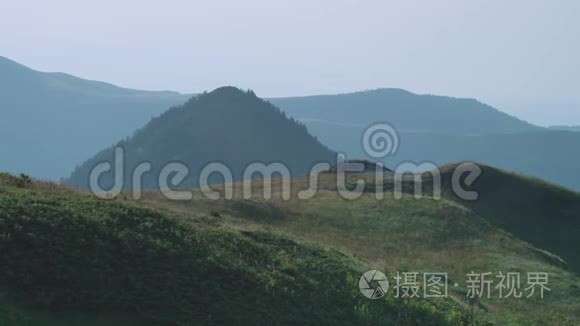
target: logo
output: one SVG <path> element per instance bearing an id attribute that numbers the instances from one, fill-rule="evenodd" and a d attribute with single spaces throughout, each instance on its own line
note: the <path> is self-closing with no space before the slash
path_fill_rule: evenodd
<path id="1" fill-rule="evenodd" d="M 388 156 L 396 154 L 399 146 L 399 135 L 395 128 L 386 123 L 377 123 L 366 128 L 362 136 L 362 145 L 365 152 L 368 156 L 375 159 L 384 158 Z"/>
<path id="2" fill-rule="evenodd" d="M 376 270 L 369 270 L 362 275 L 359 281 L 359 287 L 362 294 L 366 297 L 370 299 L 377 299 L 381 298 L 385 295 L 388 290 L 389 286 L 389 282 L 386 275 L 380 271 Z"/>

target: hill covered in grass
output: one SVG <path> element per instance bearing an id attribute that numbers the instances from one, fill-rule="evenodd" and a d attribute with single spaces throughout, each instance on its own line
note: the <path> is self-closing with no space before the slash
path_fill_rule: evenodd
<path id="1" fill-rule="evenodd" d="M 366 192 L 357 200 L 344 200 L 336 191 L 336 177 L 331 173 L 320 174 L 319 193 L 309 200 L 300 200 L 294 195 L 309 186 L 308 178 L 292 179 L 292 200 L 282 200 L 280 180 L 274 180 L 272 200 L 264 200 L 261 195 L 262 182 L 254 182 L 252 199 L 243 200 L 241 183 L 234 184 L 234 200 L 209 200 L 196 190 L 190 201 L 170 201 L 156 191 L 146 192 L 138 202 L 123 195 L 112 201 L 103 201 L 48 183 L 38 183 L 22 177 L 3 176 L 0 180 L 0 228 L 3 232 L 0 248 L 8 254 L 1 263 L 9 272 L 0 277 L 0 290 L 4 295 L 0 305 L 0 314 L 18 321 L 27 316 L 40 320 L 63 320 L 63 316 L 91 321 L 104 320 L 108 324 L 196 322 L 273 323 L 404 324 L 544 324 L 575 325 L 580 318 L 580 280 L 569 257 L 559 249 L 575 245 L 573 235 L 578 216 L 572 212 L 577 195 L 568 190 L 537 180 L 482 165 L 483 174 L 470 190 L 478 189 L 479 199 L 474 202 L 463 201 L 449 191 L 450 174 L 457 164 L 441 167 L 444 188 L 443 199 L 430 197 L 429 174 L 423 174 L 424 197 L 416 200 L 410 191 L 415 186 L 411 175 L 403 179 L 403 198 L 393 197 L 392 176 L 386 176 L 382 183 L 383 198 L 375 199 L 373 179 L 367 174 L 348 174 L 346 183 L 351 186 L 359 179 L 367 180 Z M 369 268 L 386 271 L 392 283 L 397 272 L 447 272 L 450 298 L 443 300 L 404 300 L 392 298 L 393 288 L 384 300 L 367 300 L 358 291 L 358 276 Z M 491 297 L 472 301 L 467 298 L 467 274 L 474 272 L 520 272 L 523 292 L 528 271 L 549 273 L 549 290 L 543 298 L 499 298 L 492 287 Z M 542 243 L 534 241 L 535 230 L 543 230 L 546 236 Z M 215 190 L 223 192 L 223 185 L 214 185 Z"/>
<path id="2" fill-rule="evenodd" d="M 21 325 L 119 325 L 123 324 L 156 325 L 231 323 L 238 324 L 401 324 L 462 324 L 466 317 L 462 308 L 451 301 L 398 301 L 393 299 L 369 300 L 360 294 L 357 283 L 360 275 L 371 267 L 359 260 L 329 248 L 292 239 L 277 233 L 260 230 L 244 230 L 218 223 L 208 214 L 202 219 L 180 219 L 178 215 L 129 203 L 103 201 L 48 183 L 31 182 L 3 174 L 0 183 L 0 261 L 3 271 L 0 275 L 0 324 Z M 205 215 L 204 210 L 196 210 L 195 214 Z"/>
<path id="3" fill-rule="evenodd" d="M 218 162 L 228 166 L 236 180 L 242 178 L 243 172 L 250 163 L 259 162 L 266 163 L 281 162 L 288 168 L 292 176 L 298 176 L 306 174 L 316 162 L 323 161 L 330 163 L 335 162 L 335 154 L 309 134 L 305 126 L 288 117 L 273 105 L 259 98 L 252 91 L 245 91 L 232 87 L 223 87 L 191 99 L 183 105 L 171 109 L 160 116 L 151 120 L 146 126 L 136 132 L 134 136 L 115 145 L 123 147 L 125 151 L 125 186 L 130 186 L 132 182 L 132 172 L 137 165 L 143 162 L 151 162 L 152 172 L 145 174 L 143 184 L 149 188 L 158 188 L 158 178 L 161 169 L 171 162 L 183 162 L 189 169 L 191 176 L 181 184 L 186 187 L 196 186 L 202 169 L 209 163 Z M 66 182 L 74 187 L 88 188 L 89 172 L 100 162 L 113 162 L 114 148 L 109 148 L 97 154 L 75 170 Z M 105 185 L 112 182 L 112 176 L 102 181 Z"/>
<path id="4" fill-rule="evenodd" d="M 271 200 L 264 200 L 260 195 L 261 183 L 254 183 L 254 195 L 250 201 L 242 199 L 242 184 L 234 185 L 235 200 L 213 201 L 197 193 L 192 201 L 182 202 L 169 201 L 156 192 L 147 193 L 140 204 L 170 212 L 184 220 L 199 221 L 214 215 L 214 223 L 242 230 L 256 230 L 267 228 L 312 243 L 330 246 L 348 255 L 355 255 L 374 268 L 386 271 L 392 275 L 397 272 L 448 272 L 450 297 L 461 306 L 474 307 L 470 318 L 478 324 L 516 325 L 541 324 L 576 325 L 580 317 L 580 280 L 573 264 L 574 256 L 567 256 L 563 248 L 577 248 L 577 232 L 571 231 L 577 221 L 577 215 L 565 215 L 572 206 L 560 204 L 575 200 L 575 194 L 559 187 L 485 166 L 478 186 L 480 191 L 479 201 L 470 204 L 449 193 L 447 185 L 451 165 L 441 169 L 445 187 L 443 197 L 439 201 L 430 195 L 428 175 L 424 176 L 424 197 L 416 200 L 410 192 L 415 186 L 411 175 L 403 179 L 403 198 L 394 198 L 392 177 L 386 177 L 382 184 L 384 198 L 375 198 L 376 185 L 368 174 L 348 175 L 347 184 L 354 185 L 357 180 L 364 179 L 367 183 L 366 192 L 357 200 L 344 200 L 336 191 L 336 177 L 331 174 L 322 174 L 317 195 L 310 200 L 300 200 L 294 195 L 310 185 L 307 178 L 294 179 L 292 185 L 294 194 L 289 202 L 282 199 L 280 181 L 273 185 L 275 193 Z M 494 283 L 498 272 L 520 273 L 523 288 L 528 272 L 547 272 L 550 278 L 549 285 L 551 291 L 543 298 L 499 298 L 496 290 L 492 289 L 490 298 L 483 297 L 475 304 L 467 298 L 467 274 L 472 272 L 491 273 Z M 514 199 L 508 211 L 511 191 L 529 198 L 528 207 L 522 197 Z M 540 242 L 533 241 L 533 235 L 545 232 L 546 238 Z M 497 223 L 492 217 L 496 214 L 504 224 Z M 568 266 L 557 255 L 565 256 Z M 223 191 L 223 186 L 216 186 L 216 191 Z M 531 235 L 529 230 L 539 230 Z M 545 204 L 547 209 L 538 209 Z"/>
<path id="5" fill-rule="evenodd" d="M 441 189 L 443 198 L 461 205 L 492 225 L 512 234 L 522 240 L 530 243 L 539 248 L 557 255 L 552 261 L 576 273 L 580 273 L 580 257 L 577 253 L 577 248 L 580 248 L 580 194 L 557 185 L 535 178 L 502 170 L 485 164 L 467 163 L 469 165 L 477 165 L 482 173 L 470 186 L 464 183 L 466 175 L 462 175 L 459 179 L 463 190 L 477 193 L 477 200 L 465 200 L 457 196 L 452 185 L 453 174 L 461 163 L 451 163 L 438 168 L 441 182 Z M 421 173 L 421 182 L 423 194 L 433 196 L 433 172 Z M 411 195 L 415 193 L 415 183 L 412 175 L 403 176 L 402 192 Z M 388 192 L 394 192 L 395 180 L 391 176 L 385 178 L 378 187 Z M 374 178 L 366 177 L 365 192 L 374 192 L 377 187 Z M 561 263 L 560 258 L 564 259 L 565 264 Z M 354 188 L 354 178 L 351 183 Z"/>
<path id="6" fill-rule="evenodd" d="M 490 166 L 479 164 L 482 174 L 473 184 L 465 189 L 477 192 L 479 197 L 474 201 L 463 201 L 452 194 L 451 176 L 458 164 L 450 164 L 440 168 L 448 196 L 468 207 L 489 222 L 540 248 L 556 254 L 564 259 L 573 271 L 580 274 L 580 256 L 578 252 L 580 245 L 580 194 L 542 180 L 504 171 Z"/>
<path id="7" fill-rule="evenodd" d="M 150 119 L 172 106 L 185 102 L 190 96 L 168 91 L 143 91 L 124 88 L 106 83 L 83 79 L 62 73 L 47 73 L 31 69 L 6 58 L 0 56 L 0 138 L 8 140 L 0 143 L 0 151 L 2 155 L 0 170 L 15 173 L 24 172 L 37 178 L 57 180 L 69 174 L 78 163 L 102 149 L 127 136 Z"/>

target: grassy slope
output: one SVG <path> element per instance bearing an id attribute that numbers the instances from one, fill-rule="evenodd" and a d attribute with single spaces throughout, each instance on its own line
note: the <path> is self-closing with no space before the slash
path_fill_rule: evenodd
<path id="1" fill-rule="evenodd" d="M 466 274 L 471 271 L 482 272 L 521 272 L 524 278 L 527 272 L 534 271 L 549 272 L 551 290 L 544 299 L 496 299 L 482 299 L 478 318 L 492 320 L 500 324 L 512 323 L 575 324 L 580 320 L 580 280 L 576 275 L 562 268 L 557 258 L 492 225 L 471 208 L 450 199 L 435 200 L 429 197 L 417 200 L 407 194 L 400 200 L 395 200 L 390 192 L 385 193 L 385 198 L 378 200 L 368 193 L 356 201 L 343 200 L 333 191 L 334 181 L 326 175 L 323 188 L 314 199 L 307 201 L 273 199 L 269 201 L 259 200 L 256 191 L 254 200 L 208 201 L 198 194 L 192 202 L 169 202 L 156 193 L 147 194 L 146 203 L 151 206 L 170 211 L 193 223 L 212 215 L 221 215 L 214 222 L 245 230 L 265 228 L 288 234 L 310 242 L 328 245 L 350 255 L 356 255 L 375 268 L 392 272 L 397 271 L 449 272 L 449 278 L 460 285 L 451 289 L 456 301 L 465 303 L 465 289 Z M 293 183 L 294 190 L 306 187 L 306 180 L 296 179 Z M 240 194 L 239 184 L 235 193 Z"/>
<path id="2" fill-rule="evenodd" d="M 0 324 L 20 325 L 125 324 L 184 324 L 218 322 L 253 324 L 293 323 L 370 324 L 456 324 L 465 320 L 460 307 L 452 301 L 424 301 L 368 300 L 358 293 L 358 277 L 370 267 L 356 259 L 334 250 L 293 240 L 277 233 L 229 226 L 206 215 L 202 207 L 188 207 L 190 213 L 200 217 L 193 220 L 177 219 L 159 211 L 138 207 L 131 203 L 105 202 L 46 183 L 37 183 L 0 174 L 0 265 L 4 269 L 0 276 Z"/>
<path id="3" fill-rule="evenodd" d="M 549 251 L 563 258 L 574 272 L 580 273 L 580 256 L 577 251 L 580 246 L 580 194 L 567 189 L 538 179 L 504 171 L 490 166 L 479 164 L 482 170 L 482 174 L 471 187 L 467 188 L 480 194 L 478 200 L 472 201 L 464 201 L 454 196 L 451 186 L 451 175 L 457 164 L 450 164 L 440 168 L 442 177 L 445 196 L 451 200 L 461 203 L 493 225 L 497 226 L 538 247 Z M 425 180 L 429 180 L 431 176 L 426 175 Z M 432 184 L 426 181 L 426 185 Z"/>

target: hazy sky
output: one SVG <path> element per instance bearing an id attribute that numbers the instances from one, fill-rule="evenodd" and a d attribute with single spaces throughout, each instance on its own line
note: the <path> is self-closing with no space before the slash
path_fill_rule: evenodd
<path id="1" fill-rule="evenodd" d="M 343 92 L 384 87 L 404 88 L 414 92 L 477 98 L 507 112 L 539 124 L 580 124 L 580 1 L 483 0 L 393 1 L 294 0 L 196 1 L 191 0 L 131 1 L 0 0 L 0 54 L 38 70 L 67 72 L 85 78 L 105 81 L 132 88 L 177 90 L 183 92 L 197 92 L 225 85 L 254 89 L 259 96 L 269 97 Z"/>

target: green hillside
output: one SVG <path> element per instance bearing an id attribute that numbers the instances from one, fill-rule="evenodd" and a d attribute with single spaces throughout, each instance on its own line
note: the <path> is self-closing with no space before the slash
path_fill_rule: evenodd
<path id="1" fill-rule="evenodd" d="M 27 179 L 2 175 L 0 186 L 0 262 L 3 271 L 0 275 L 0 324 L 21 325 L 72 325 L 76 321 L 82 324 L 107 325 L 138 323 L 156 325 L 232 323 L 237 324 L 408 324 L 458 324 L 467 317 L 461 313 L 462 308 L 451 301 L 417 301 L 412 303 L 390 299 L 372 301 L 363 297 L 358 290 L 358 277 L 370 267 L 357 259 L 319 245 L 307 244 L 273 232 L 232 228 L 209 219 L 184 220 L 156 210 L 141 208 L 129 203 L 105 202 L 51 184 L 31 182 Z"/>
<path id="2" fill-rule="evenodd" d="M 349 255 L 355 255 L 375 268 L 393 273 L 400 271 L 433 272 L 446 271 L 452 283 L 459 285 L 450 287 L 450 294 L 458 304 L 468 307 L 471 303 L 466 297 L 466 275 L 471 272 L 517 272 L 525 277 L 526 273 L 539 271 L 549 273 L 551 291 L 545 298 L 501 299 L 497 297 L 483 298 L 475 306 L 475 320 L 482 324 L 484 320 L 500 325 L 541 324 L 576 325 L 580 317 L 580 280 L 575 272 L 569 270 L 557 256 L 527 242 L 493 224 L 477 210 L 447 194 L 440 201 L 427 196 L 419 200 L 406 193 L 400 201 L 394 198 L 390 178 L 384 181 L 384 199 L 376 199 L 371 192 L 375 187 L 368 178 L 368 192 L 355 201 L 344 200 L 336 192 L 336 181 L 332 175 L 324 175 L 320 186 L 322 190 L 312 199 L 303 202 L 295 197 L 289 201 L 281 200 L 279 184 L 274 186 L 275 194 L 272 200 L 264 201 L 259 194 L 260 185 L 256 182 L 253 200 L 241 200 L 241 185 L 236 185 L 235 190 L 238 199 L 232 201 L 222 200 L 217 202 L 206 199 L 198 193 L 193 201 L 173 202 L 165 200 L 159 193 L 147 193 L 145 200 L 146 205 L 174 213 L 184 219 L 198 221 L 213 215 L 215 223 L 243 230 L 266 229 L 284 233 L 311 243 L 324 244 Z M 510 225 L 517 225 L 520 216 L 529 212 L 516 204 L 509 214 L 503 215 L 507 219 L 514 218 Z M 553 221 L 553 229 L 547 230 L 547 234 L 560 228 L 564 240 L 572 246 L 576 238 L 566 238 L 568 225 Z M 490 210 L 501 212 L 502 206 L 494 207 L 496 198 L 483 191 L 481 205 L 491 205 Z M 529 221 L 530 228 L 537 223 L 536 228 L 542 229 L 545 222 L 552 215 L 536 212 L 534 221 Z M 292 184 L 295 192 L 307 188 L 308 179 L 295 179 Z M 402 189 L 406 192 L 414 187 L 410 178 L 406 178 Z M 547 192 L 558 188 L 541 182 L 537 187 Z M 549 242 L 556 250 L 561 240 L 548 237 L 544 244 Z M 350 175 L 350 183 L 369 176 Z M 522 188 L 511 188 L 525 194 L 527 185 L 524 178 Z M 562 201 L 571 196 L 569 191 L 560 192 Z M 496 179 L 497 187 L 502 188 L 502 181 Z"/>
<path id="3" fill-rule="evenodd" d="M 577 253 L 580 243 L 580 194 L 562 187 L 534 178 L 506 171 L 482 164 L 476 164 L 481 170 L 481 174 L 472 185 L 461 184 L 465 191 L 475 191 L 478 195 L 477 200 L 464 200 L 458 197 L 453 190 L 452 183 L 452 177 L 453 173 L 460 163 L 453 163 L 442 166 L 438 170 L 441 179 L 442 195 L 444 199 L 453 202 L 467 209 L 484 221 L 542 249 L 557 255 L 552 261 L 576 273 L 580 273 L 580 258 Z M 422 190 L 426 196 L 431 196 L 433 187 L 433 172 L 421 174 Z M 408 175 L 403 178 L 402 191 L 410 195 L 414 193 L 413 175 Z M 392 192 L 394 188 L 394 179 L 388 176 L 379 187 L 388 192 Z M 372 178 L 366 177 L 365 191 L 374 192 L 377 186 Z M 559 261 L 561 257 L 565 262 Z"/>
<path id="4" fill-rule="evenodd" d="M 95 325 L 200 323 L 287 324 L 433 324 L 520 325 L 525 324 L 576 325 L 580 317 L 580 282 L 571 248 L 576 248 L 577 216 L 574 212 L 578 194 L 551 184 L 484 166 L 482 175 L 471 189 L 480 192 L 476 202 L 463 202 L 449 191 L 449 174 L 456 165 L 441 167 L 444 189 L 443 198 L 438 200 L 430 196 L 429 175 L 423 174 L 425 197 L 416 200 L 409 192 L 414 186 L 410 175 L 404 179 L 402 199 L 395 199 L 392 180 L 389 176 L 382 181 L 383 198 L 378 200 L 372 192 L 376 187 L 370 175 L 348 175 L 347 185 L 363 178 L 368 183 L 360 199 L 346 201 L 337 194 L 335 177 L 332 173 L 322 174 L 319 192 L 311 200 L 282 200 L 280 181 L 275 181 L 272 200 L 261 199 L 262 182 L 254 182 L 252 200 L 241 199 L 241 183 L 234 184 L 234 200 L 209 200 L 196 190 L 192 201 L 170 201 L 156 191 L 146 192 L 141 201 L 132 201 L 129 193 L 107 202 L 55 185 L 7 175 L 0 176 L 0 249 L 5 253 L 0 260 L 6 271 L 0 278 L 0 317 L 17 325 L 45 325 L 44 320 L 59 325 L 71 325 L 77 320 Z M 368 269 L 383 270 L 392 279 L 397 272 L 448 272 L 449 299 L 395 299 L 390 292 L 383 300 L 368 300 L 361 295 L 357 286 L 360 275 Z M 549 273 L 549 289 L 544 298 L 500 298 L 493 294 L 475 301 L 467 299 L 466 274 L 473 272 L 516 272 L 525 277 L 529 271 Z M 293 194 L 308 187 L 308 178 L 295 178 L 292 182 Z M 216 185 L 215 190 L 223 191 L 223 185 Z"/>
<path id="5" fill-rule="evenodd" d="M 503 171 L 486 165 L 479 164 L 482 170 L 482 174 L 471 187 L 466 187 L 470 190 L 478 192 L 479 196 L 478 200 L 472 201 L 462 201 L 451 194 L 451 174 L 457 165 L 451 164 L 441 168 L 444 184 L 450 197 L 468 207 L 489 222 L 540 248 L 547 250 L 560 256 L 566 261 L 570 269 L 580 273 L 580 256 L 578 252 L 580 245 L 580 194 L 550 183 L 541 180 Z"/>

